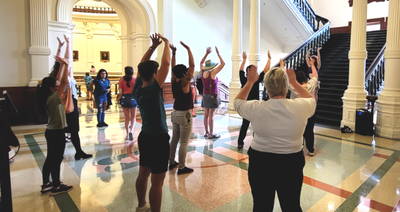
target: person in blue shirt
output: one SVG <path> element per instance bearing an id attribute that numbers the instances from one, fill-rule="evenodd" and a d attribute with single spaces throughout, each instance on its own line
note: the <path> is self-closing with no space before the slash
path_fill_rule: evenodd
<path id="1" fill-rule="evenodd" d="M 87 96 L 86 100 L 92 100 L 93 96 L 93 92 L 89 89 L 89 85 L 92 81 L 92 77 L 88 74 L 90 73 L 86 73 L 86 74 L 84 78 L 87 91 Z"/>
<path id="2" fill-rule="evenodd" d="M 93 85 L 95 85 L 95 89 L 94 93 L 96 106 L 98 110 L 97 115 L 98 124 L 95 126 L 100 127 L 106 127 L 109 125 L 105 123 L 105 113 L 107 106 L 107 93 L 110 92 L 110 82 L 108 78 L 108 74 L 106 70 L 104 69 L 100 69 L 97 75 L 97 76 L 89 85 L 90 90 L 93 90 Z"/>
<path id="3" fill-rule="evenodd" d="M 155 34 L 151 36 L 152 46 L 147 50 L 138 66 L 138 76 L 136 80 L 133 92 L 134 99 L 136 99 L 142 119 L 142 129 L 138 137 L 138 143 L 140 155 L 139 160 L 139 174 L 136 181 L 136 190 L 139 204 L 135 211 L 149 211 L 151 206 L 151 212 L 159 212 L 161 208 L 162 196 L 162 189 L 164 180 L 168 167 L 170 147 L 169 142 L 170 137 L 168 133 L 164 103 L 162 96 L 162 88 L 169 71 L 170 61 L 169 41 L 160 34 Z M 155 50 L 164 41 L 164 49 L 160 69 L 158 62 L 149 59 Z M 151 185 L 149 197 L 150 201 L 150 206 L 146 201 L 147 181 L 151 174 Z"/>

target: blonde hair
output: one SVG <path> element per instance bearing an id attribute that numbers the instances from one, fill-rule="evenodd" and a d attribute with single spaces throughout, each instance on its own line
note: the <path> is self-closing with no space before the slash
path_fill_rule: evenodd
<path id="1" fill-rule="evenodd" d="M 276 67 L 271 69 L 267 72 L 267 73 L 264 78 L 264 85 L 268 93 L 271 97 L 282 95 L 286 96 L 289 84 L 288 85 L 289 82 L 288 77 L 286 73 L 283 69 Z"/>

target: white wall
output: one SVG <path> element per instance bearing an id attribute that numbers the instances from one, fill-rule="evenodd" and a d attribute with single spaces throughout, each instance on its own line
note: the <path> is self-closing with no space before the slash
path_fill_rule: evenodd
<path id="1" fill-rule="evenodd" d="M 331 27 L 337 27 L 348 26 L 348 22 L 352 20 L 352 7 L 349 7 L 348 0 L 312 0 L 313 2 L 312 7 L 316 14 L 317 14 L 330 20 L 331 22 Z M 388 16 L 388 8 L 389 2 L 388 1 L 384 2 L 375 2 L 368 4 L 368 8 L 367 17 L 368 19 L 379 18 Z"/>
<path id="2" fill-rule="evenodd" d="M 15 0 L 11 1 L 1 1 L 0 24 L 0 33 L 1 37 L 0 46 L 0 62 L 1 66 L 0 71 L 0 87 L 23 86 L 27 86 L 31 78 L 30 63 L 31 63 L 30 56 L 28 51 L 30 46 L 30 19 L 29 0 Z"/>

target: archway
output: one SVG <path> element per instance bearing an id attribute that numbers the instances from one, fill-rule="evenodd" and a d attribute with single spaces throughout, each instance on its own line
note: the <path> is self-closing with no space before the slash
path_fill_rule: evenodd
<path id="1" fill-rule="evenodd" d="M 140 61 L 142 54 L 148 48 L 149 42 L 148 35 L 156 31 L 156 20 L 155 15 L 150 6 L 146 0 L 126 0 L 122 1 L 102 0 L 105 3 L 111 6 L 117 13 L 121 23 L 121 57 L 122 68 L 128 65 L 135 67 Z M 59 23 L 65 23 L 72 24 L 72 11 L 74 4 L 78 1 L 74 0 L 59 0 L 57 4 L 56 16 Z M 68 34 L 72 34 L 73 27 L 68 27 L 66 30 Z"/>

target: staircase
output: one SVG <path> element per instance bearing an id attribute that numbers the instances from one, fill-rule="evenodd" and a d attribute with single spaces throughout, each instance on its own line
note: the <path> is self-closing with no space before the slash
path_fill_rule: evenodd
<path id="1" fill-rule="evenodd" d="M 331 125 L 337 127 L 339 126 L 342 118 L 342 97 L 348 85 L 349 64 L 348 53 L 350 49 L 350 33 L 344 34 L 332 34 L 329 40 L 322 46 L 321 55 L 321 69 L 319 73 L 319 79 L 321 83 L 321 87 L 318 94 L 319 97 L 316 111 L 317 115 L 316 122 L 322 124 Z M 368 57 L 366 61 L 366 70 L 367 70 L 386 42 L 386 30 L 379 31 L 375 31 L 367 32 L 367 45 Z M 303 63 L 297 70 L 307 71 L 308 69 L 306 63 Z"/>

